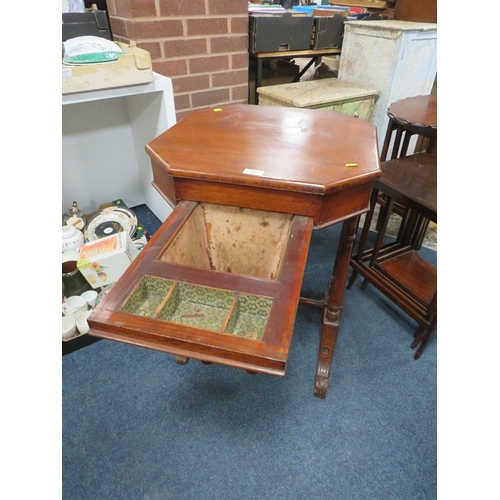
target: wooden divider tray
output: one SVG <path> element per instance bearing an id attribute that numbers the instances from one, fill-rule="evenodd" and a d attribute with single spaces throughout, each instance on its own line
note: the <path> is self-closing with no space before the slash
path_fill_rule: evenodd
<path id="1" fill-rule="evenodd" d="M 227 333 L 260 340 L 263 335 L 272 302 L 270 298 L 242 294 L 213 288 L 148 276 L 144 276 L 120 310 L 133 314 L 137 314 L 172 323 L 183 324 L 216 332 Z"/>
<path id="2" fill-rule="evenodd" d="M 182 200 L 118 282 L 96 308 L 89 322 L 91 335 L 164 351 L 185 358 L 195 358 L 207 362 L 215 362 L 252 371 L 284 376 L 313 222 L 310 217 Z"/>

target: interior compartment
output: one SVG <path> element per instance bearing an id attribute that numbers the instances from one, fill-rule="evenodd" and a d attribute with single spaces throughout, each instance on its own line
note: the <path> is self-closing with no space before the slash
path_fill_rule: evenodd
<path id="1" fill-rule="evenodd" d="M 202 329 L 220 332 L 223 327 L 235 297 L 235 293 L 213 288 L 205 287 L 182 282 L 178 282 L 156 318 L 175 323 L 183 324 Z"/>
<path id="2" fill-rule="evenodd" d="M 201 329 L 232 334 L 239 336 L 260 340 L 263 336 L 273 300 L 269 298 L 245 294 L 181 282 L 175 282 L 167 279 L 148 276 L 144 276 L 121 308 L 122 311 L 179 324 L 183 324 Z"/>
<path id="3" fill-rule="evenodd" d="M 163 261 L 197 268 L 270 279 L 275 279 L 278 274 L 282 257 L 288 241 L 293 216 L 289 214 L 210 204 L 200 203 L 195 208 L 175 237 L 160 257 Z"/>
<path id="4" fill-rule="evenodd" d="M 140 282 L 134 289 L 130 296 L 121 308 L 122 311 L 143 316 L 153 317 L 155 313 L 167 295 L 174 283 L 170 280 L 149 276 L 143 276 Z"/>
<path id="5" fill-rule="evenodd" d="M 261 297 L 242 294 L 239 294 L 232 311 L 224 331 L 236 335 L 258 340 L 262 339 L 271 307 L 272 303 L 272 299 Z"/>

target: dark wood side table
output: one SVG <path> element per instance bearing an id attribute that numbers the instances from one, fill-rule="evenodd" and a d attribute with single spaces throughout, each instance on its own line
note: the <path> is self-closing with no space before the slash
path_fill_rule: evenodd
<path id="1" fill-rule="evenodd" d="M 373 183 L 380 175 L 376 130 L 374 125 L 340 113 L 328 111 L 245 105 L 229 105 L 224 107 L 194 112 L 149 143 L 145 148 L 152 161 L 154 185 L 174 210 L 131 266 L 95 310 L 89 321 L 91 335 L 156 349 L 176 355 L 179 363 L 194 358 L 206 363 L 214 362 L 255 372 L 284 376 L 311 231 L 339 222 L 343 222 L 331 283 L 322 304 L 323 318 L 315 385 L 315 396 L 326 398 L 330 369 L 342 312 L 345 285 L 358 216 L 368 211 Z M 188 302 L 188 294 L 201 296 L 200 302 L 181 319 L 174 319 L 173 299 Z M 251 310 L 262 312 L 250 318 L 256 328 L 238 333 L 238 312 L 251 316 Z M 165 289 L 158 301 L 153 290 Z"/>
<path id="2" fill-rule="evenodd" d="M 367 214 L 357 250 L 350 263 L 354 271 L 348 284 L 350 289 L 358 273 L 365 278 L 364 284 L 371 283 L 376 287 L 419 324 L 411 348 L 419 346 L 413 358 L 418 359 L 422 353 L 437 323 L 437 269 L 419 256 L 417 245 L 418 239 L 414 235 L 415 225 L 412 218 L 420 215 L 437 223 L 437 156 L 419 153 L 382 163 L 382 176 L 375 181 L 371 199 L 373 207 L 380 192 L 386 196 L 386 202 L 379 216 L 380 223 L 373 248 L 366 248 L 373 209 Z M 384 242 L 385 232 L 394 202 L 399 202 L 409 209 L 411 214 L 404 222 L 396 241 Z"/>
<path id="3" fill-rule="evenodd" d="M 431 153 L 436 143 L 437 137 L 437 96 L 433 95 L 422 95 L 403 99 L 395 102 L 390 105 L 387 112 L 389 117 L 389 121 L 381 154 L 381 161 L 386 161 L 391 141 L 396 131 L 390 160 L 402 156 L 406 156 L 410 140 L 413 135 L 418 135 L 429 139 L 425 152 Z"/>

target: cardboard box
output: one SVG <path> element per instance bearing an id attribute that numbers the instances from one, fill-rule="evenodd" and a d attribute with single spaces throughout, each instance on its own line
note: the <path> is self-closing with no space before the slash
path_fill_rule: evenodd
<path id="1" fill-rule="evenodd" d="M 120 47 L 123 53 L 116 61 L 81 65 L 62 65 L 62 94 L 67 94 L 86 91 L 146 83 L 154 81 L 150 53 L 135 46 L 135 42 L 129 45 L 119 42 L 114 42 Z"/>
<path id="2" fill-rule="evenodd" d="M 303 50 L 309 50 L 310 48 L 313 20 L 312 16 L 302 15 L 294 15 L 288 11 L 288 13 L 276 15 L 270 14 L 253 14 L 249 16 L 249 53 L 275 52 L 281 52 Z"/>
<path id="3" fill-rule="evenodd" d="M 323 16 L 313 17 L 314 23 L 313 23 L 311 43 L 311 49 L 337 48 L 341 48 L 344 30 L 344 23 L 346 18 L 340 14 L 334 14 L 331 16 Z"/>
<path id="4" fill-rule="evenodd" d="M 80 258 L 77 263 L 78 268 L 92 287 L 97 288 L 117 282 L 118 280 L 136 257 L 138 253 L 137 249 L 130 236 L 127 232 L 122 232 L 93 241 L 85 243 L 81 248 L 80 254 Z"/>

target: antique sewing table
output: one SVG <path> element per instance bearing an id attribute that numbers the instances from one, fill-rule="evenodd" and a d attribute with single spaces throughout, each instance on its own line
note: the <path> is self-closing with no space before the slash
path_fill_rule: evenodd
<path id="1" fill-rule="evenodd" d="M 154 186 L 175 210 L 89 318 L 92 335 L 171 353 L 182 364 L 192 357 L 208 364 L 215 362 L 257 373 L 284 376 L 286 364 L 312 230 L 343 221 L 332 278 L 324 300 L 317 301 L 324 311 L 315 385 L 315 396 L 326 398 L 331 363 L 343 307 L 345 284 L 358 215 L 368 211 L 370 194 L 375 180 L 380 176 L 376 130 L 373 125 L 341 113 L 318 110 L 252 106 L 241 104 L 193 112 L 147 145 L 146 150 L 152 161 Z M 303 303 L 315 305 L 315 301 L 303 298 Z"/>

